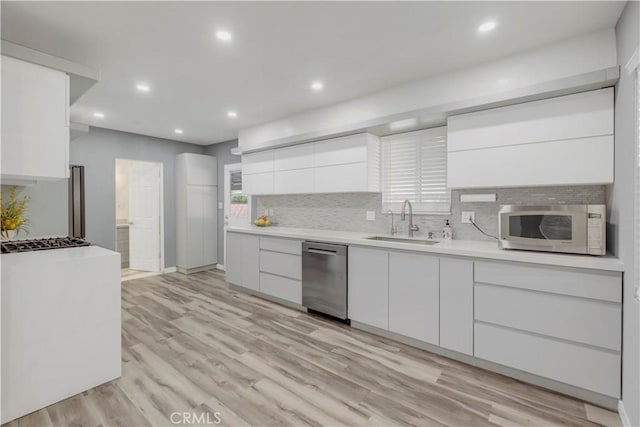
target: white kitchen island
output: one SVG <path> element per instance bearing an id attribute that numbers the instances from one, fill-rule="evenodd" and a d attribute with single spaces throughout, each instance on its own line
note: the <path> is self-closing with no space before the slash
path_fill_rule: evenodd
<path id="1" fill-rule="evenodd" d="M 1 392 L 1 423 L 7 422 L 121 376 L 121 322 L 120 257 L 118 253 L 95 246 L 6 254 L 0 255 L 1 281 Z"/>

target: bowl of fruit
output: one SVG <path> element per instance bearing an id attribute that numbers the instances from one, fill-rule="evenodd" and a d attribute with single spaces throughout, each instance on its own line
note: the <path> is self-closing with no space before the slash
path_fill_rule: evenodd
<path id="1" fill-rule="evenodd" d="M 254 221 L 254 225 L 259 226 L 269 226 L 271 225 L 271 221 L 268 216 L 264 215 L 261 216 L 260 216 Z"/>

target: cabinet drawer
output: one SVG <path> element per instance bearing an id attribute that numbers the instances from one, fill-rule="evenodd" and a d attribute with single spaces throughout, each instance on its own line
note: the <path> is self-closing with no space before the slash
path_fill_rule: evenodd
<path id="1" fill-rule="evenodd" d="M 301 256 L 261 250 L 260 253 L 260 271 L 299 280 L 301 280 Z"/>
<path id="2" fill-rule="evenodd" d="M 294 255 L 301 255 L 302 243 L 300 240 L 295 240 L 283 238 L 260 237 L 260 248 L 264 250 L 286 253 Z"/>
<path id="3" fill-rule="evenodd" d="M 613 272 L 589 270 L 578 270 L 548 267 L 550 266 L 539 267 L 516 264 L 481 262 L 475 262 L 475 282 L 499 285 L 510 287 L 535 290 L 547 292 L 615 302 L 621 302 L 621 273 Z"/>
<path id="4" fill-rule="evenodd" d="M 474 330 L 474 356 L 486 360 L 561 382 L 616 398 L 620 398 L 620 356 L 617 352 L 606 351 L 541 336 L 476 322 Z"/>
<path id="5" fill-rule="evenodd" d="M 482 321 L 549 336 L 619 351 L 621 347 L 621 306 L 616 303 L 510 288 L 487 285 L 475 285 L 475 319 Z"/>
<path id="6" fill-rule="evenodd" d="M 268 273 L 260 272 L 260 292 L 285 300 L 298 304 L 302 304 L 302 292 L 301 281 L 277 276 Z"/>

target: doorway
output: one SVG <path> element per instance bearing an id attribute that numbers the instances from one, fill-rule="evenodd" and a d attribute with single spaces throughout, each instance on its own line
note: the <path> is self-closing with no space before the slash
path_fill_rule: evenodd
<path id="1" fill-rule="evenodd" d="M 243 192 L 241 163 L 224 165 L 224 228 L 223 247 L 224 259 L 226 263 L 227 234 L 226 232 L 228 227 L 241 226 L 250 224 L 251 212 L 251 197 Z"/>
<path id="2" fill-rule="evenodd" d="M 116 177 L 115 181 L 116 189 L 116 251 L 121 254 L 121 271 L 122 280 L 144 277 L 149 275 L 161 273 L 164 264 L 163 201 L 162 163 L 139 161 L 124 159 L 116 159 Z"/>

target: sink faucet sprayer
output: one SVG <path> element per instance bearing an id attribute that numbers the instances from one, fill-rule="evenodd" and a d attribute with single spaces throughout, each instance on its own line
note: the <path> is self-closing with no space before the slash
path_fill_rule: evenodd
<path id="1" fill-rule="evenodd" d="M 409 238 L 414 236 L 414 231 L 418 231 L 419 227 L 418 226 L 413 224 L 413 215 L 411 202 L 408 199 L 403 202 L 401 213 L 401 217 L 400 219 L 404 221 L 406 219 L 406 215 L 405 210 L 407 204 L 409 207 L 409 215 L 408 234 Z"/>
<path id="2" fill-rule="evenodd" d="M 392 236 L 396 234 L 397 230 L 397 228 L 394 223 L 394 215 L 391 209 L 386 212 L 391 216 L 391 222 L 390 235 Z"/>

